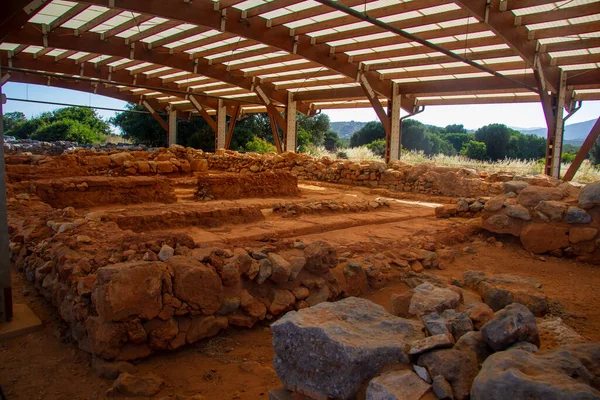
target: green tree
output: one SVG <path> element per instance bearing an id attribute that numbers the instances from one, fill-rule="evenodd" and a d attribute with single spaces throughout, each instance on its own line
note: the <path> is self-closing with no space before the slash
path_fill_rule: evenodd
<path id="1" fill-rule="evenodd" d="M 483 160 L 487 158 L 487 153 L 486 144 L 482 142 L 474 141 L 475 140 L 467 142 L 461 151 L 461 155 L 465 156 L 469 158 L 479 160 Z"/>
<path id="2" fill-rule="evenodd" d="M 366 147 L 370 149 L 372 152 L 381 157 L 385 157 L 386 147 L 386 140 L 384 139 L 378 139 L 366 145 Z"/>
<path id="3" fill-rule="evenodd" d="M 448 133 L 443 136 L 445 140 L 451 143 L 454 148 L 457 152 L 460 152 L 465 144 L 470 141 L 474 139 L 474 135 L 466 133 Z"/>
<path id="4" fill-rule="evenodd" d="M 325 134 L 324 141 L 324 147 L 329 151 L 336 151 L 340 146 L 341 148 L 341 141 L 337 133 L 331 130 L 330 130 Z"/>
<path id="5" fill-rule="evenodd" d="M 326 134 L 330 131 L 330 120 L 327 114 L 322 113 L 311 117 L 298 113 L 297 116 L 297 122 L 298 130 L 301 129 L 305 130 L 310 136 L 310 142 L 314 145 L 318 146 L 323 145 L 325 138 Z"/>
<path id="6" fill-rule="evenodd" d="M 120 129 L 123 133 L 123 137 L 136 143 L 153 147 L 164 146 L 167 144 L 167 135 L 165 131 L 155 119 L 147 113 L 122 112 L 115 115 L 109 122 Z M 127 104 L 126 109 L 132 111 L 147 111 L 143 106 L 134 104 Z M 163 119 L 167 115 L 159 113 Z"/>
<path id="7" fill-rule="evenodd" d="M 9 132 L 15 128 L 18 125 L 27 121 L 25 114 L 21 112 L 10 112 L 3 115 L 4 133 L 7 135 L 11 135 Z"/>
<path id="8" fill-rule="evenodd" d="M 475 133 L 475 140 L 481 142 L 485 143 L 486 146 L 487 158 L 494 160 L 504 159 L 507 155 L 507 151 L 510 138 L 510 130 L 505 124 L 491 124 L 480 128 Z"/>
<path id="9" fill-rule="evenodd" d="M 402 147 L 408 150 L 413 150 L 422 151 L 429 155 L 432 148 L 431 140 L 426 126 L 422 123 L 416 120 L 411 119 L 403 120 L 402 127 Z"/>
<path id="10" fill-rule="evenodd" d="M 526 160 L 534 160 L 545 157 L 546 139 L 534 135 L 524 134 L 509 128 L 510 137 L 507 149 L 507 157 Z"/>
<path id="11" fill-rule="evenodd" d="M 77 142 L 83 144 L 92 144 L 101 141 L 103 137 L 102 134 L 96 131 L 91 127 L 81 122 L 70 119 L 62 119 L 43 126 L 31 135 L 32 139 L 43 141 L 59 141 L 61 140 Z"/>
<path id="12" fill-rule="evenodd" d="M 55 110 L 48 118 L 48 122 L 50 123 L 63 120 L 73 120 L 87 126 L 97 134 L 106 135 L 110 134 L 111 132 L 109 124 L 102 120 L 94 109 L 83 107 L 66 107 Z"/>
<path id="13" fill-rule="evenodd" d="M 44 120 L 39 118 L 33 118 L 35 119 L 28 120 L 21 122 L 16 125 L 10 130 L 5 132 L 6 135 L 13 136 L 19 139 L 27 139 L 31 137 L 36 131 L 40 129 L 48 123 Z"/>
<path id="14" fill-rule="evenodd" d="M 453 133 L 461 133 L 465 134 L 468 132 L 467 131 L 462 124 L 450 124 L 452 125 L 448 125 L 444 128 L 444 132 L 448 134 Z"/>
<path id="15" fill-rule="evenodd" d="M 378 139 L 384 139 L 386 135 L 383 126 L 380 122 L 376 121 L 370 121 L 359 130 L 353 134 L 350 140 L 350 147 L 357 147 L 368 144 Z"/>

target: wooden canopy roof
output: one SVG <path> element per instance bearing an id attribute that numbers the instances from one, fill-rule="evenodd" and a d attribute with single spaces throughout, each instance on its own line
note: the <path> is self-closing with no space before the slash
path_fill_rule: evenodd
<path id="1" fill-rule="evenodd" d="M 466 104 L 539 101 L 541 84 L 546 91 L 556 92 L 561 70 L 567 73 L 567 104 L 577 100 L 600 99 L 600 0 L 411 0 L 341 0 L 337 3 L 387 25 L 379 26 L 316 0 L 100 0 L 78 1 L 11 0 L 3 8 L 0 24 L 0 66 L 11 75 L 11 81 L 39 83 L 96 93 L 136 103 L 143 99 L 157 108 L 173 107 L 182 111 L 198 112 L 199 108 L 214 114 L 219 97 L 232 109 L 240 103 L 244 113 L 265 111 L 265 100 L 284 108 L 291 93 L 299 111 L 338 108 L 371 107 L 360 80 L 364 76 L 384 106 L 391 97 L 392 81 L 398 84 L 402 108 L 410 112 L 423 105 Z M 496 76 L 394 32 L 394 27 L 503 75 Z"/>

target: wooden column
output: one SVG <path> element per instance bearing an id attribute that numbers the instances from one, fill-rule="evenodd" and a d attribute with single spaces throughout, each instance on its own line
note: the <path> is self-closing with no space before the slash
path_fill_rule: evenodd
<path id="1" fill-rule="evenodd" d="M 578 152 L 574 160 L 569 168 L 565 174 L 563 178 L 564 181 L 568 181 L 572 180 L 584 159 L 586 158 L 593 146 L 596 141 L 600 135 L 600 117 L 599 117 Z"/>
<path id="2" fill-rule="evenodd" d="M 226 122 L 226 107 L 222 99 L 218 99 L 217 116 L 217 126 L 215 142 L 215 151 L 219 149 L 225 148 L 226 142 L 226 131 L 227 127 Z"/>
<path id="3" fill-rule="evenodd" d="M 386 163 L 390 161 L 391 141 L 391 121 L 386 111 L 383 107 L 377 95 L 372 88 L 371 85 L 363 74 L 360 74 L 359 80 L 362 88 L 364 92 L 371 104 L 382 124 L 386 135 L 386 150 L 385 159 Z"/>
<path id="4" fill-rule="evenodd" d="M 292 152 L 296 153 L 297 143 L 297 122 L 296 117 L 297 107 L 296 103 L 293 99 L 293 93 L 288 91 L 288 98 L 286 112 L 286 125 L 287 127 L 285 137 L 285 151 Z"/>
<path id="5" fill-rule="evenodd" d="M 177 112 L 174 108 L 170 108 L 168 112 L 168 145 L 170 146 L 176 144 L 177 144 Z"/>
<path id="6" fill-rule="evenodd" d="M 401 138 L 402 134 L 401 129 L 400 113 L 401 107 L 401 95 L 399 91 L 399 85 L 393 81 L 392 86 L 392 97 L 391 102 L 388 106 L 388 116 L 390 120 L 390 147 L 389 152 L 391 161 L 399 160 L 401 156 Z"/>
<path id="7" fill-rule="evenodd" d="M 567 81 L 567 73 L 561 70 L 560 69 L 560 74 L 559 91 L 556 97 L 556 107 L 554 111 L 554 131 L 553 135 L 554 141 L 552 149 L 551 176 L 555 178 L 560 179 L 561 160 L 563 143 L 564 129 L 564 120 L 563 118 L 564 112 Z"/>
<path id="8" fill-rule="evenodd" d="M 13 316 L 12 295 L 10 268 L 9 235 L 7 222 L 5 168 L 4 149 L 3 106 L 5 102 L 5 97 L 2 92 L 2 86 L 0 83 L 0 322 L 6 322 L 11 320 Z"/>

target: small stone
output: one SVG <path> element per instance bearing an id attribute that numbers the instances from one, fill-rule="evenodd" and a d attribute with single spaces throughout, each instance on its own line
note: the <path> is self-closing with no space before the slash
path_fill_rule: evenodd
<path id="1" fill-rule="evenodd" d="M 492 309 L 488 305 L 484 303 L 473 303 L 468 306 L 466 312 L 467 316 L 472 320 L 474 329 L 480 330 L 483 326 L 494 318 L 494 313 Z"/>
<path id="2" fill-rule="evenodd" d="M 298 300 L 302 300 L 306 299 L 309 295 L 310 293 L 309 289 L 303 286 L 299 286 L 292 289 L 292 293 L 295 297 Z"/>
<path id="3" fill-rule="evenodd" d="M 162 246 L 158 255 L 158 259 L 161 261 L 166 261 L 171 258 L 174 254 L 174 249 L 166 244 Z"/>
<path id="4" fill-rule="evenodd" d="M 270 278 L 273 282 L 278 283 L 283 283 L 288 281 L 290 277 L 292 269 L 292 266 L 289 262 L 279 255 L 275 253 L 268 253 L 268 259 L 271 263 L 272 267 L 272 272 Z"/>
<path id="5" fill-rule="evenodd" d="M 584 209 L 577 207 L 568 207 L 566 217 L 566 222 L 569 224 L 587 224 L 592 222 L 592 217 Z"/>
<path id="6" fill-rule="evenodd" d="M 423 315 L 422 320 L 426 328 L 428 333 L 433 336 L 433 335 L 448 334 L 450 333 L 450 329 L 447 321 L 442 316 L 437 313 L 432 313 Z"/>
<path id="7" fill-rule="evenodd" d="M 257 279 L 257 283 L 262 284 L 271 276 L 272 272 L 272 266 L 271 262 L 267 259 L 262 259 L 260 260 L 259 261 L 259 271 Z"/>
<path id="8" fill-rule="evenodd" d="M 451 385 L 446 380 L 443 376 L 439 375 L 435 377 L 434 376 L 432 388 L 435 395 L 439 400 L 450 400 L 454 399 Z"/>
<path id="9" fill-rule="evenodd" d="M 301 241 L 295 241 L 294 244 L 294 248 L 301 250 L 304 250 L 305 248 L 305 246 L 303 242 Z"/>
<path id="10" fill-rule="evenodd" d="M 92 242 L 92 240 L 89 236 L 85 235 L 77 235 L 76 237 L 76 241 L 79 243 L 87 244 Z"/>
<path id="11" fill-rule="evenodd" d="M 540 343 L 540 338 L 535 318 L 529 309 L 521 304 L 514 303 L 507 306 L 503 309 L 495 313 L 495 318 L 482 327 L 481 331 L 484 340 L 490 347 L 496 351 L 500 351 L 504 350 L 514 343 L 521 341 L 526 341 L 534 344 L 539 347 Z"/>
<path id="12" fill-rule="evenodd" d="M 442 334 L 431 336 L 412 342 L 408 354 L 411 355 L 415 355 L 420 354 L 433 349 L 440 348 L 452 347 L 454 343 L 454 339 L 451 334 L 447 333 L 446 334 Z"/>
<path id="13" fill-rule="evenodd" d="M 163 379 L 154 374 L 140 375 L 133 375 L 123 371 L 119 376 L 110 389 L 106 393 L 107 397 L 122 395 L 127 396 L 145 396 L 147 397 L 156 395 L 161 389 L 163 383 Z"/>
<path id="14" fill-rule="evenodd" d="M 574 244 L 594 239 L 598 233 L 598 229 L 594 228 L 580 227 L 572 227 L 569 232 L 569 241 Z"/>
<path id="15" fill-rule="evenodd" d="M 421 355 L 418 360 L 418 365 L 427 368 L 431 376 L 435 377 L 439 375 L 443 376 L 450 384 L 455 398 L 460 400 L 469 398 L 469 396 L 472 383 L 478 372 L 478 367 L 476 363 L 466 355 L 454 349 L 441 349 L 428 352 Z"/>
<path id="16" fill-rule="evenodd" d="M 316 241 L 307 246 L 304 251 L 304 255 L 306 259 L 305 269 L 310 272 L 317 273 L 325 273 L 337 266 L 338 259 L 336 250 L 332 245 L 324 241 Z"/>
<path id="17" fill-rule="evenodd" d="M 522 220 L 529 221 L 532 219 L 530 214 L 528 210 L 524 207 L 521 205 L 515 204 L 517 205 L 509 205 L 507 208 L 509 217 L 517 218 Z"/>
<path id="18" fill-rule="evenodd" d="M 424 381 L 431 384 L 432 380 L 426 368 L 421 367 L 417 365 L 413 365 L 413 369 L 418 376 Z"/>
<path id="19" fill-rule="evenodd" d="M 108 361 L 94 357 L 92 358 L 91 367 L 94 372 L 101 378 L 105 379 L 114 380 L 118 378 L 121 373 L 126 372 L 130 374 L 135 374 L 137 371 L 137 367 L 130 363 L 129 362 L 121 361 L 114 362 Z"/>
<path id="20" fill-rule="evenodd" d="M 395 371 L 386 372 L 371 380 L 366 392 L 365 400 L 390 400 L 413 399 L 418 399 L 431 390 L 431 386 L 423 381 L 414 372 L 407 370 Z"/>
<path id="21" fill-rule="evenodd" d="M 289 277 L 289 281 L 294 281 L 303 269 L 306 264 L 306 258 L 302 257 L 294 257 L 290 259 L 291 268 L 291 272 Z"/>
<path id="22" fill-rule="evenodd" d="M 463 252 L 467 254 L 476 254 L 476 250 L 472 249 L 474 248 L 467 246 L 463 248 Z"/>

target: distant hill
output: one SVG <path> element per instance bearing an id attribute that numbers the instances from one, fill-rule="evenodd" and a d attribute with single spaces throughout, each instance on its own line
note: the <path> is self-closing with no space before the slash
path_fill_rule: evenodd
<path id="1" fill-rule="evenodd" d="M 342 121 L 340 122 L 331 122 L 330 125 L 331 129 L 337 133 L 340 138 L 345 139 L 349 139 L 353 133 L 361 129 L 367 122 L 351 121 Z"/>
<path id="2" fill-rule="evenodd" d="M 568 143 L 576 145 L 580 145 L 584 141 L 591 129 L 595 122 L 595 120 L 590 120 L 582 122 L 566 125 L 564 139 L 565 143 Z M 513 127 L 512 129 L 519 131 L 524 134 L 531 134 L 542 137 L 546 137 L 547 129 L 545 128 L 519 128 Z"/>

